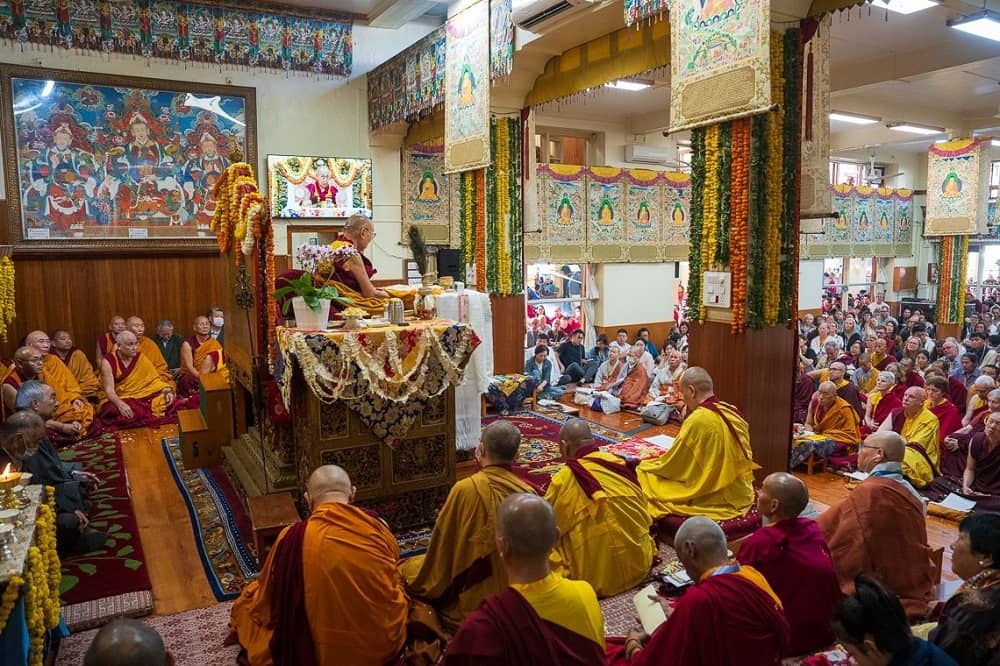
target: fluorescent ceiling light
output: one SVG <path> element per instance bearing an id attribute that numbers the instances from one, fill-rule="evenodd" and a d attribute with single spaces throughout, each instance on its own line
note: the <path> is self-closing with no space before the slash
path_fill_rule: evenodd
<path id="1" fill-rule="evenodd" d="M 850 113 L 844 112 L 834 111 L 829 114 L 830 120 L 845 122 L 852 124 L 863 125 L 875 124 L 881 121 L 881 118 L 859 114 Z"/>
<path id="2" fill-rule="evenodd" d="M 887 124 L 888 129 L 920 135 L 929 135 L 940 134 L 944 132 L 944 128 L 940 128 L 909 123 L 891 123 Z"/>
<path id="3" fill-rule="evenodd" d="M 873 0 L 872 5 L 897 13 L 905 15 L 911 14 L 937 6 L 938 2 L 930 0 Z"/>
<path id="4" fill-rule="evenodd" d="M 1000 41 L 1000 13 L 987 9 L 982 10 L 982 11 L 956 19 L 952 19 L 947 21 L 948 26 L 967 33 L 996 41 Z"/>
<path id="5" fill-rule="evenodd" d="M 1000 140 L 994 138 L 991 142 L 991 146 L 994 147 L 1000 148 Z"/>
<path id="6" fill-rule="evenodd" d="M 608 87 L 629 91 L 639 91 L 650 87 L 650 84 L 644 82 L 622 79 L 606 84 L 607 88 Z"/>

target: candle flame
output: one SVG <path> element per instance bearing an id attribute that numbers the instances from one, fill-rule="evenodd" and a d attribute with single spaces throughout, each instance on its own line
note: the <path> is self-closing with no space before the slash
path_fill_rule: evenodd
<path id="1" fill-rule="evenodd" d="M 5 478 L 9 476 L 11 468 L 11 464 L 9 462 L 4 469 L 3 474 L 2 476 Z"/>

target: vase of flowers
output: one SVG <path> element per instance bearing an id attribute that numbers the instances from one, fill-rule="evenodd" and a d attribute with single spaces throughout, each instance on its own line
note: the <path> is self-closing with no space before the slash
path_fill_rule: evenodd
<path id="1" fill-rule="evenodd" d="M 354 302 L 350 299 L 340 296 L 338 290 L 331 285 L 327 285 L 320 282 L 319 288 L 312 273 L 306 272 L 294 280 L 286 280 L 287 285 L 275 290 L 274 295 L 275 299 L 280 299 L 293 294 L 290 301 L 286 302 L 283 308 L 283 313 L 287 316 L 290 310 L 294 311 L 296 327 L 301 329 L 314 330 L 325 330 L 327 327 L 331 302 L 335 301 L 342 304 L 349 305 Z"/>

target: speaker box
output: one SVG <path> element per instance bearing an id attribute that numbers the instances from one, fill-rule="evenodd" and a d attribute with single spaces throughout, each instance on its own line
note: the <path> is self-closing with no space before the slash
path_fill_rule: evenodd
<path id="1" fill-rule="evenodd" d="M 460 250 L 454 249 L 442 248 L 437 251 L 437 267 L 438 277 L 445 276 L 450 276 L 457 280 L 461 280 L 460 265 Z"/>

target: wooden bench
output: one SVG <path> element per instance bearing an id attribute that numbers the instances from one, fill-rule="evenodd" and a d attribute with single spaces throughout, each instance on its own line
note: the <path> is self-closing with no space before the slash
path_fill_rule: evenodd
<path id="1" fill-rule="evenodd" d="M 297 522 L 301 519 L 290 492 L 281 493 L 251 497 L 247 498 L 248 507 L 256 550 L 259 563 L 263 565 L 268 551 L 284 528 Z"/>

